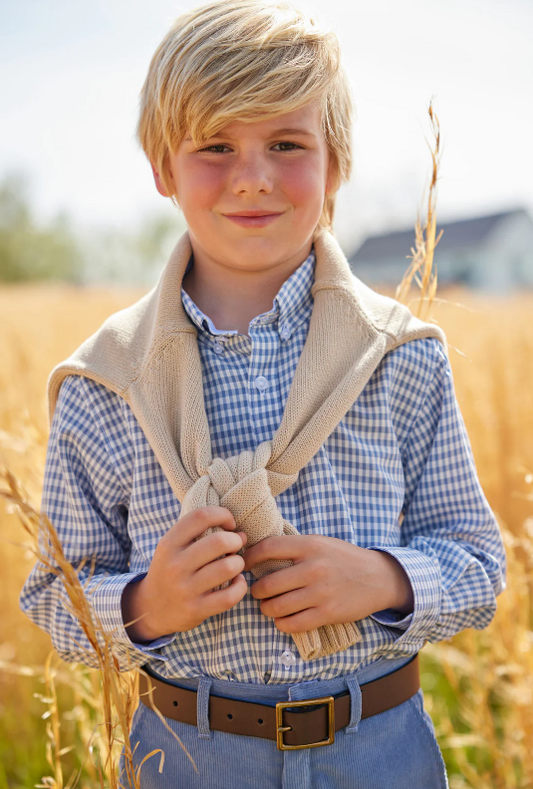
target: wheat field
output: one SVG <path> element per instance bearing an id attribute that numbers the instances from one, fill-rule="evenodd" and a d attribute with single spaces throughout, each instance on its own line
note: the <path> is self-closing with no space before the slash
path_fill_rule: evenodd
<path id="1" fill-rule="evenodd" d="M 426 699 L 448 767 L 451 789 L 525 789 L 533 787 L 533 337 L 532 331 L 533 293 L 497 299 L 456 290 L 439 292 L 430 316 L 446 330 L 458 399 L 470 436 L 480 480 L 504 534 L 509 563 L 508 588 L 499 599 L 499 608 L 493 623 L 483 632 L 469 630 L 444 643 L 426 646 L 422 653 L 422 680 Z M 15 507 L 0 496 L 0 607 L 0 788 L 23 789 L 37 785 L 59 789 L 76 786 L 86 789 L 102 785 L 112 786 L 101 733 L 103 725 L 102 682 L 97 672 L 61 663 L 57 657 L 50 657 L 50 639 L 19 612 L 18 594 L 35 558 Z M 39 503 L 48 431 L 45 394 L 47 376 L 54 365 L 66 357 L 113 312 L 137 300 L 145 291 L 103 288 L 79 289 L 69 286 L 0 286 L 0 328 L 2 340 L 2 363 L 0 367 L 0 465 L 5 466 L 21 481 L 35 507 Z"/>

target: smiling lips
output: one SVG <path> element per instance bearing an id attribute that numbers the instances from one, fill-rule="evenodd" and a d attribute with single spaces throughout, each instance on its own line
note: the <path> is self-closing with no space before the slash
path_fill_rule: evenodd
<path id="1" fill-rule="evenodd" d="M 230 214 L 224 214 L 225 217 L 239 225 L 244 227 L 257 228 L 263 227 L 273 222 L 280 216 L 282 212 L 271 212 L 264 210 L 243 210 L 238 213 Z"/>

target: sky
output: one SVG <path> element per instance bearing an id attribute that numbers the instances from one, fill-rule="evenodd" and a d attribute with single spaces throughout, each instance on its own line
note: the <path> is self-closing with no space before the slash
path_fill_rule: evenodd
<path id="1" fill-rule="evenodd" d="M 437 196 L 437 223 L 522 207 L 533 215 L 533 46 L 533 0 L 308 0 L 305 4 L 337 32 L 353 93 L 355 119 L 353 132 L 354 168 L 350 183 L 340 188 L 334 228 L 345 248 L 355 247 L 368 234 L 414 226 L 418 212 L 425 213 L 434 139 L 428 113 L 430 101 L 440 122 L 442 151 Z M 155 0 L 0 0 L 0 179 L 10 172 L 25 180 L 37 214 L 44 222 L 64 211 L 79 225 L 133 227 L 146 217 L 178 210 L 156 192 L 149 165 L 135 138 L 139 93 L 152 55 L 174 18 L 199 2 Z"/>

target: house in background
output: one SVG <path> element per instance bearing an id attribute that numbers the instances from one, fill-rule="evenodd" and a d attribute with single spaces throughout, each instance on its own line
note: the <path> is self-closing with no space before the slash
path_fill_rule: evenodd
<path id="1" fill-rule="evenodd" d="M 437 236 L 443 231 L 442 236 L 435 250 L 434 261 L 437 271 L 439 285 L 458 284 L 491 292 L 505 293 L 524 288 L 533 288 L 533 220 L 524 208 L 440 224 L 437 217 Z M 406 230 L 367 238 L 349 259 L 352 270 L 364 282 L 370 285 L 384 285 L 397 286 L 410 263 L 411 247 L 415 247 L 415 226 Z"/>

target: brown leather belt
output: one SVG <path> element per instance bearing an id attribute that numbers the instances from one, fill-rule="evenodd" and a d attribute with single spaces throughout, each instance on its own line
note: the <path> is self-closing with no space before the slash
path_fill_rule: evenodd
<path id="1" fill-rule="evenodd" d="M 350 695 L 348 690 L 339 695 L 296 701 L 278 702 L 275 707 L 252 702 L 239 701 L 209 694 L 209 724 L 211 728 L 225 732 L 276 740 L 279 750 L 285 750 L 315 747 L 329 744 L 334 741 L 334 733 L 348 725 L 350 718 Z M 411 661 L 396 671 L 361 686 L 362 700 L 362 719 L 381 713 L 410 699 L 420 689 L 419 662 L 417 654 Z M 197 691 L 181 688 L 140 673 L 140 698 L 150 709 L 150 683 L 153 703 L 165 717 L 197 726 Z"/>

